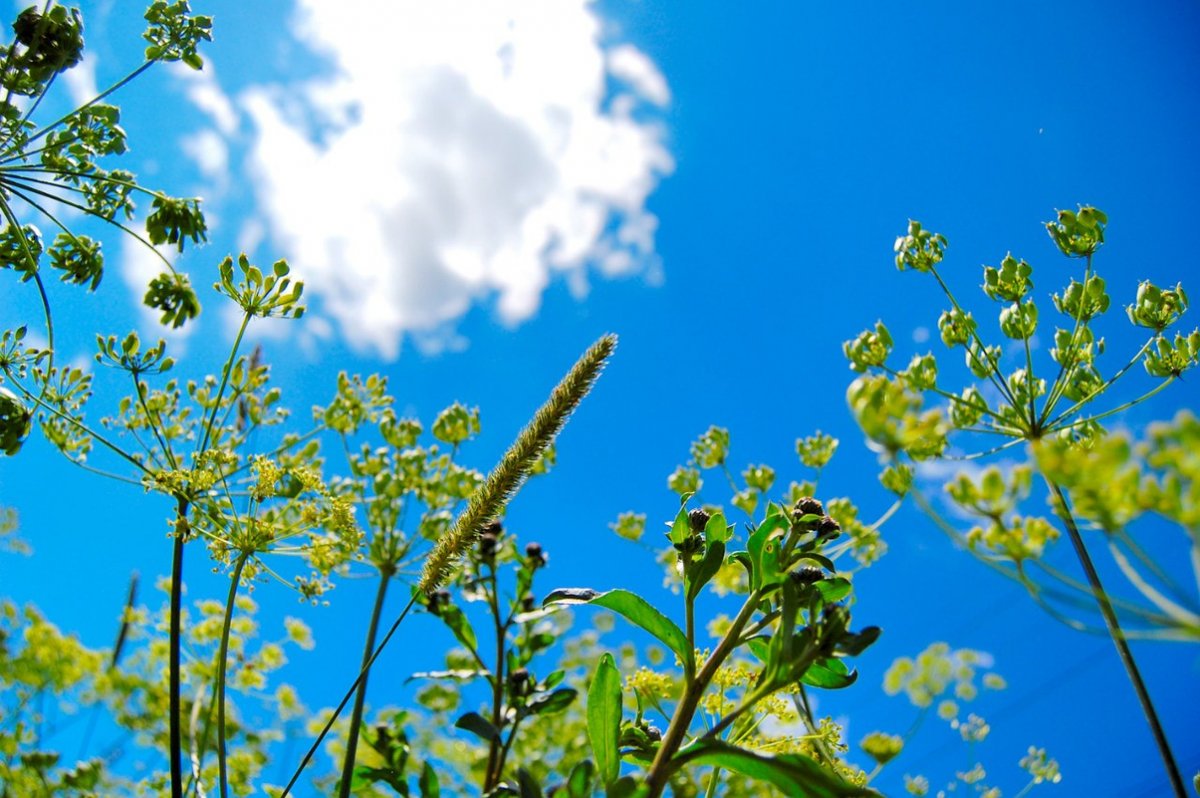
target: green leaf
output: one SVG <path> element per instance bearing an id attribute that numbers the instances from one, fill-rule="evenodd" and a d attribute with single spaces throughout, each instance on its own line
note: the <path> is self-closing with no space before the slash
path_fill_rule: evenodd
<path id="1" fill-rule="evenodd" d="M 517 773 L 518 778 L 519 792 L 520 798 L 543 798 L 543 793 L 540 786 L 532 775 L 525 768 L 520 768 Z"/>
<path id="2" fill-rule="evenodd" d="M 799 754 L 787 754 L 771 757 L 744 750 L 723 741 L 712 739 L 702 740 L 679 753 L 672 762 L 673 771 L 687 765 L 708 765 L 722 768 L 777 787 L 786 795 L 804 796 L 808 798 L 856 798 L 860 796 L 879 796 L 874 790 L 849 784 L 809 758 Z"/>
<path id="3" fill-rule="evenodd" d="M 479 677 L 485 677 L 490 675 L 489 671 L 473 669 L 453 669 L 449 670 L 418 672 L 414 673 L 405 680 L 406 683 L 419 679 L 446 679 L 458 681 L 469 681 Z"/>
<path id="4" fill-rule="evenodd" d="M 556 604 L 588 603 L 612 610 L 656 637 L 678 656 L 683 663 L 690 663 L 693 654 L 684 633 L 678 626 L 648 602 L 636 594 L 623 589 L 616 589 L 602 593 L 589 589 L 560 589 L 553 592 L 544 600 L 543 605 Z"/>
<path id="5" fill-rule="evenodd" d="M 801 678 L 804 683 L 813 686 L 829 689 L 840 689 L 852 685 L 857 679 L 857 671 L 851 671 L 842 660 L 834 658 L 826 658 L 811 664 Z"/>
<path id="6" fill-rule="evenodd" d="M 785 516 L 773 515 L 757 527 L 747 542 L 747 546 L 753 567 L 751 578 L 751 588 L 756 589 L 763 586 L 768 586 L 782 581 L 784 577 L 779 568 L 778 553 L 778 542 L 775 538 L 788 527 L 789 521 Z"/>
<path id="7" fill-rule="evenodd" d="M 686 505 L 686 501 L 687 497 L 685 496 L 678 513 L 671 526 L 670 530 L 667 534 L 668 540 L 673 544 L 683 544 L 692 534 L 689 515 Z"/>
<path id="8" fill-rule="evenodd" d="M 541 694 L 531 699 L 526 706 L 526 711 L 530 714 L 536 715 L 557 713 L 566 710 L 577 696 L 577 691 L 572 688 L 560 688 L 551 692 Z"/>
<path id="9" fill-rule="evenodd" d="M 619 776 L 620 758 L 618 745 L 622 713 L 621 675 L 611 654 L 605 653 L 598 664 L 589 688 L 586 712 L 588 735 L 599 774 L 606 786 L 612 784 Z"/>
<path id="10" fill-rule="evenodd" d="M 724 562 L 725 548 L 724 542 L 715 541 L 708 544 L 703 558 L 693 566 L 688 569 L 691 573 L 687 574 L 687 587 L 686 594 L 689 601 L 694 600 L 701 590 L 717 573 Z"/>
<path id="11" fill-rule="evenodd" d="M 463 645 L 472 650 L 477 650 L 477 640 L 474 630 L 466 616 L 457 606 L 451 605 L 439 609 L 438 615 L 455 636 Z"/>
<path id="12" fill-rule="evenodd" d="M 592 794 L 592 786 L 595 776 L 595 766 L 591 760 L 582 760 L 572 769 L 565 784 L 566 798 L 589 798 Z"/>
<path id="13" fill-rule="evenodd" d="M 709 518 L 705 526 L 704 533 L 706 541 L 711 542 L 719 542 L 724 543 L 732 539 L 734 526 L 728 523 L 722 512 L 716 511 Z"/>
<path id="14" fill-rule="evenodd" d="M 827 603 L 834 603 L 844 598 L 849 595 L 852 589 L 851 583 L 848 579 L 841 577 L 833 577 L 815 583 L 815 586 L 822 596 L 822 599 Z"/>
<path id="15" fill-rule="evenodd" d="M 632 776 L 625 776 L 609 786 L 606 792 L 607 798 L 643 798 L 649 794 L 649 787 Z"/>
<path id="16" fill-rule="evenodd" d="M 430 763 L 426 761 L 423 766 L 422 772 L 419 778 L 418 784 L 421 798 L 440 798 L 440 787 L 438 778 L 434 769 Z"/>
<path id="17" fill-rule="evenodd" d="M 469 712 L 460 717 L 455 723 L 455 727 L 463 729 L 472 733 L 489 742 L 500 740 L 500 733 L 491 722 L 475 712 Z"/>
<path id="18" fill-rule="evenodd" d="M 849 632 L 842 636 L 837 643 L 836 650 L 844 655 L 855 656 L 859 654 L 875 642 L 879 637 L 882 630 L 875 626 L 869 626 L 856 633 Z"/>

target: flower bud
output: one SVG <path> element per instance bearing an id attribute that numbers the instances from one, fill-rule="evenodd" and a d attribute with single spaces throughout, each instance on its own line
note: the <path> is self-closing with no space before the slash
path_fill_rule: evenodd
<path id="1" fill-rule="evenodd" d="M 804 515 L 812 515 L 825 516 L 825 511 L 823 506 L 820 501 L 812 497 L 804 497 L 797 501 L 793 514 L 797 520 Z"/>
<path id="2" fill-rule="evenodd" d="M 824 573 L 822 569 L 814 566 L 806 566 L 790 573 L 790 578 L 796 583 L 802 585 L 809 585 L 824 579 Z"/>
<path id="3" fill-rule="evenodd" d="M 825 516 L 818 524 L 816 530 L 819 536 L 828 540 L 831 540 L 839 536 L 841 529 L 840 525 L 831 517 Z"/>
<path id="4" fill-rule="evenodd" d="M 525 549 L 525 554 L 533 568 L 537 568 L 545 565 L 548 559 L 541 546 L 537 542 L 532 542 L 527 545 Z"/>
<path id="5" fill-rule="evenodd" d="M 699 533 L 703 532 L 708 522 L 710 517 L 708 513 L 702 509 L 695 509 L 689 512 L 689 520 L 692 531 Z"/>
<path id="6" fill-rule="evenodd" d="M 531 678 L 527 669 L 523 668 L 518 668 L 510 673 L 509 678 L 509 682 L 510 688 L 515 695 L 525 695 L 531 686 Z"/>

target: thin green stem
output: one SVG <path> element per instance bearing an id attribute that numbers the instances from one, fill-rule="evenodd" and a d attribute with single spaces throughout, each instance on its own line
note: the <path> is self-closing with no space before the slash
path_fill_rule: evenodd
<path id="1" fill-rule="evenodd" d="M 177 273 L 172 263 L 152 244 L 136 231 L 131 228 L 104 215 L 96 213 L 93 209 L 54 194 L 36 189 L 30 186 L 24 186 L 25 191 L 33 193 L 79 211 L 87 215 L 100 220 L 118 229 L 136 240 L 149 250 L 173 273 Z M 34 202 L 15 189 L 10 188 L 13 194 L 19 197 L 34 207 L 38 207 Z"/>
<path id="2" fill-rule="evenodd" d="M 1014 395 L 1005 381 L 1001 378 L 998 363 L 983 342 L 976 329 L 972 328 L 971 333 L 974 340 L 987 360 L 987 365 L 990 366 L 988 378 L 1009 403 L 1015 407 L 1017 403 Z M 961 307 L 936 268 L 931 267 L 929 271 L 935 278 L 956 311 L 966 314 Z"/>
<path id="3" fill-rule="evenodd" d="M 1150 337 L 1121 369 L 1108 379 L 1093 393 L 1077 401 L 1048 424 L 1043 426 L 1050 428 L 1072 415 L 1084 406 L 1104 393 L 1131 368 L 1142 359 L 1142 357 L 1156 339 L 1156 337 Z"/>
<path id="4" fill-rule="evenodd" d="M 1059 369 L 1043 407 L 1042 413 L 1038 419 L 1038 428 L 1044 428 L 1055 405 L 1063 395 L 1072 373 L 1078 364 L 1075 349 L 1077 339 L 1080 329 L 1086 327 L 1081 314 L 1075 317 L 1075 323 L 1068 344 L 1069 351 L 1059 363 Z M 1091 275 L 1092 254 L 1088 253 L 1086 262 L 1081 303 L 1086 301 L 1086 287 Z"/>
<path id="5" fill-rule="evenodd" d="M 227 745 L 225 715 L 225 698 L 228 644 L 233 611 L 240 578 L 248 557 L 247 552 L 239 552 L 235 562 L 225 608 L 218 654 L 216 682 L 217 742 L 217 749 L 219 784 L 221 798 L 228 798 Z"/>
<path id="6" fill-rule="evenodd" d="M 485 587 L 488 605 L 493 618 L 496 651 L 495 668 L 491 681 L 492 687 L 492 724 L 499 733 L 504 721 L 504 708 L 503 703 L 506 672 L 505 646 L 507 639 L 507 628 L 502 619 L 499 605 L 497 573 L 494 562 L 489 562 L 489 587 Z M 487 766 L 485 770 L 483 794 L 488 794 L 493 790 L 499 781 L 503 767 L 499 737 L 490 740 Z"/>
<path id="7" fill-rule="evenodd" d="M 1059 421 L 1067 417 L 1070 413 L 1064 413 L 1046 430 L 1055 432 L 1073 428 L 1090 421 L 1097 421 L 1122 412 L 1148 400 L 1171 385 L 1179 377 L 1171 376 L 1161 382 L 1158 386 L 1142 395 L 1119 406 L 1094 416 L 1078 419 L 1073 422 L 1056 426 Z"/>
<path id="8" fill-rule="evenodd" d="M 229 356 L 222 370 L 222 379 L 216 396 L 213 400 L 212 408 L 204 428 L 204 433 L 196 454 L 197 458 L 206 451 L 211 438 L 217 415 L 224 392 L 227 386 L 240 345 L 252 316 L 251 312 L 245 312 L 242 319 Z"/>
<path id="9" fill-rule="evenodd" d="M 1056 500 L 1055 508 L 1067 529 L 1074 548 L 1105 622 L 1110 637 L 1116 648 L 1152 732 L 1175 796 L 1179 798 L 1185 798 L 1186 792 L 1182 778 L 1154 706 L 1120 625 L 1108 595 L 1104 589 L 1069 507 L 1066 496 L 1059 485 L 1048 479 L 1047 483 Z"/>
<path id="10" fill-rule="evenodd" d="M 181 602 L 184 545 L 187 527 L 188 501 L 180 496 L 177 500 L 175 527 L 173 538 L 169 620 L 169 750 L 172 798 L 183 798 L 182 748 L 182 720 L 180 654 L 181 630 Z"/>
<path id="11" fill-rule="evenodd" d="M 50 358 L 47 367 L 47 375 L 53 370 L 53 366 L 55 351 L 53 320 L 48 297 L 45 287 L 38 270 L 38 262 L 20 224 L 8 203 L 4 198 L 0 195 L 0 213 L 17 234 L 29 268 L 29 273 L 32 277 L 38 290 L 43 308 L 47 334 L 47 348 Z M 44 389 L 39 397 L 45 394 Z"/>
<path id="12" fill-rule="evenodd" d="M 360 725 L 362 721 L 368 678 L 364 675 L 357 687 L 347 735 L 347 744 L 338 791 L 339 798 L 350 798 Z M 361 665 L 364 674 L 369 670 L 368 665 L 373 652 L 380 618 L 388 586 L 392 577 L 392 571 L 381 568 L 379 582 L 367 631 Z"/>
<path id="13" fill-rule="evenodd" d="M 43 127 L 26 139 L 25 144 L 30 144 L 44 136 L 57 127 L 63 124 L 80 111 L 85 109 L 99 102 L 136 78 L 157 61 L 148 60 L 132 72 L 87 102 L 48 125 Z"/>
<path id="14" fill-rule="evenodd" d="M 352 698 L 360 683 L 365 677 L 396 631 L 421 594 L 415 591 L 412 596 L 372 655 L 366 665 L 360 672 L 306 753 L 297 769 L 280 795 L 280 798 L 285 798 L 290 792 L 347 704 Z"/>

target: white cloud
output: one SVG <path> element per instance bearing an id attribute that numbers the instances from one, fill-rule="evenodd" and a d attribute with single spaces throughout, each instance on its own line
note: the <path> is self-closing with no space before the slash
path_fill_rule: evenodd
<path id="1" fill-rule="evenodd" d="M 181 139 L 181 147 L 195 162 L 203 175 L 217 186 L 222 186 L 228 179 L 229 150 L 226 141 L 217 132 L 207 129 L 202 129 Z"/>
<path id="2" fill-rule="evenodd" d="M 607 54 L 608 70 L 613 76 L 626 82 L 649 101 L 659 106 L 666 106 L 670 101 L 670 92 L 664 77 L 653 62 L 642 52 L 630 45 L 622 45 L 611 49 Z"/>
<path id="3" fill-rule="evenodd" d="M 65 82 L 73 103 L 75 107 L 81 106 L 95 98 L 99 93 L 96 82 L 96 59 L 93 53 L 86 53 L 78 64 L 62 73 L 62 78 Z"/>
<path id="4" fill-rule="evenodd" d="M 173 76 L 183 85 L 185 94 L 189 100 L 208 115 L 217 129 L 225 136 L 232 136 L 238 129 L 238 115 L 235 107 L 221 88 L 217 78 L 214 65 L 209 59 L 202 70 L 195 70 L 179 62 L 170 62 L 168 66 Z"/>
<path id="5" fill-rule="evenodd" d="M 255 128 L 248 168 L 269 237 L 319 298 L 316 309 L 330 315 L 351 344 L 395 358 L 405 333 L 429 346 L 458 345 L 453 325 L 475 302 L 495 298 L 499 317 L 512 324 L 533 316 L 553 275 L 562 274 L 576 291 L 584 290 L 589 266 L 601 275 L 654 273 L 653 239 L 657 221 L 645 208 L 646 198 L 673 167 L 660 124 L 647 121 L 645 111 L 670 100 L 666 81 L 647 57 L 627 44 L 606 49 L 600 42 L 601 22 L 587 0 L 446 0 L 437 4 L 367 0 L 334 4 L 300 0 L 295 30 L 301 41 L 333 62 L 335 75 L 296 86 L 262 86 L 243 93 L 239 101 Z"/>

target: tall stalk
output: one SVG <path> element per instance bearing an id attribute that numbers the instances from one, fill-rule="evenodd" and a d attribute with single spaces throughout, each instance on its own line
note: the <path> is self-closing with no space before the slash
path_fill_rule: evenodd
<path id="1" fill-rule="evenodd" d="M 218 654 L 216 681 L 216 700 L 218 744 L 217 749 L 220 798 L 228 798 L 228 788 L 225 717 L 225 695 L 227 664 L 228 642 L 234 605 L 241 575 L 248 557 L 243 551 L 237 557 L 231 577 L 231 582 L 225 608 Z"/>
<path id="2" fill-rule="evenodd" d="M 1047 483 L 1055 498 L 1055 510 L 1066 527 L 1073 546 L 1101 612 L 1110 638 L 1113 642 L 1135 692 L 1144 715 L 1150 727 L 1176 798 L 1186 798 L 1186 791 L 1178 766 L 1170 748 L 1151 698 L 1134 659 L 1110 599 L 1101 582 L 1067 502 L 1066 496 L 1059 485 L 1048 479 Z"/>
<path id="3" fill-rule="evenodd" d="M 188 501 L 180 496 L 177 501 L 175 529 L 172 551 L 172 567 L 169 616 L 169 750 L 172 798 L 183 798 L 182 745 L 182 723 L 180 657 L 182 576 L 185 535 L 187 530 Z"/>
<path id="4" fill-rule="evenodd" d="M 394 573 L 394 567 L 380 567 L 380 578 L 366 636 L 360 670 L 361 675 L 355 695 L 347 738 L 347 742 L 338 794 L 339 798 L 349 798 L 358 742 L 359 732 L 364 708 L 370 665 L 374 651 L 379 622 L 388 586 Z"/>

